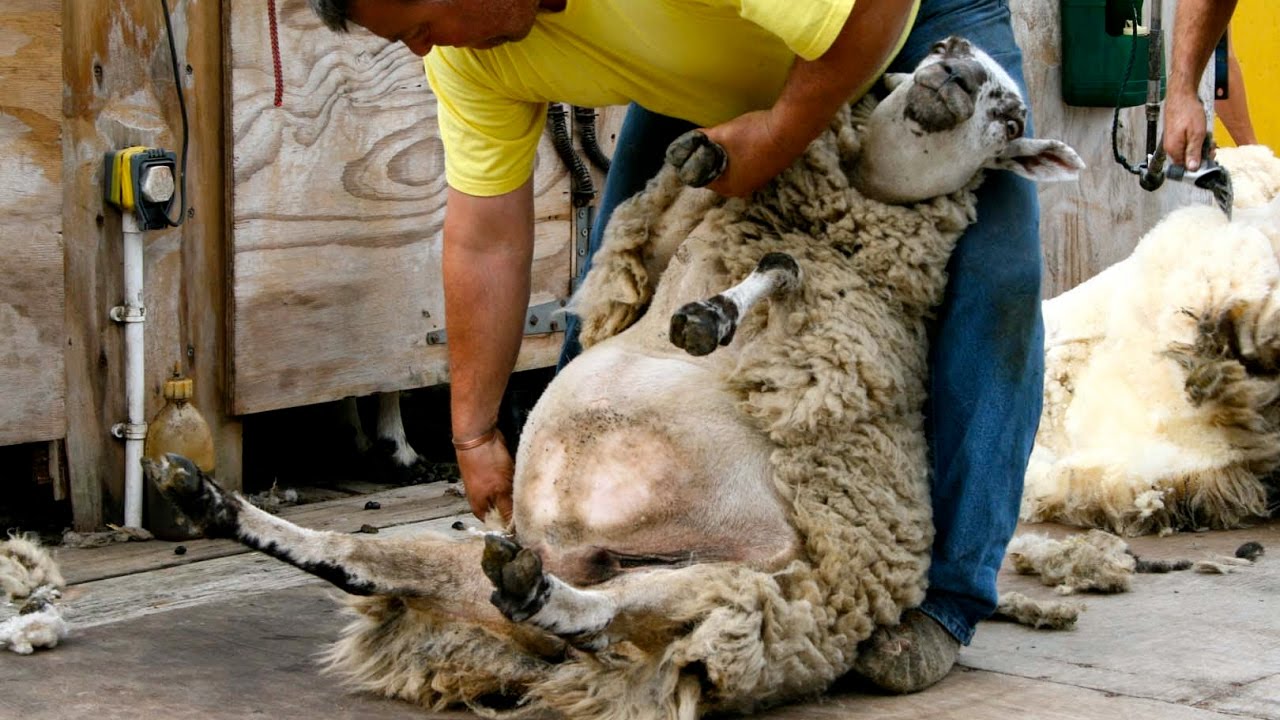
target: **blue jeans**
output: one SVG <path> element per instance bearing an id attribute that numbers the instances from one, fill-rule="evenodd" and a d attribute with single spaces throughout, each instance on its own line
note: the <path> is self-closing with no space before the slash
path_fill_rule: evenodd
<path id="1" fill-rule="evenodd" d="M 990 172 L 978 193 L 978 219 L 960 239 L 948 265 L 949 281 L 931 338 L 929 393 L 925 416 L 933 465 L 932 498 L 936 531 L 927 597 L 921 609 L 967 645 L 978 622 L 991 614 L 997 602 L 996 576 L 1017 520 L 1024 474 L 1041 412 L 1043 372 L 1043 329 L 1040 311 L 1041 265 L 1038 200 L 1033 183 L 1006 172 Z M 890 71 L 909 72 L 938 40 L 954 34 L 965 36 L 1003 65 L 1026 92 L 1020 52 L 1014 41 L 1007 0 L 923 0 L 917 23 Z M 602 232 L 617 204 L 639 192 L 660 167 L 667 144 L 694 125 L 631 106 L 621 131 L 590 242 L 591 254 L 599 247 Z M 579 352 L 576 318 L 569 319 L 561 366 Z"/>

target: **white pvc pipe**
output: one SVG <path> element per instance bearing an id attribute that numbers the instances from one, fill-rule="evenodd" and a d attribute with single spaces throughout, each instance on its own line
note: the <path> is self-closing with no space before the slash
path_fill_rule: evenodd
<path id="1" fill-rule="evenodd" d="M 146 432 L 145 414 L 144 339 L 143 269 L 144 261 L 143 235 L 132 212 L 126 211 L 121 215 L 123 220 L 125 369 L 125 389 L 127 408 L 127 419 L 124 432 L 125 448 L 125 526 L 142 527 L 143 483 L 141 463 Z"/>

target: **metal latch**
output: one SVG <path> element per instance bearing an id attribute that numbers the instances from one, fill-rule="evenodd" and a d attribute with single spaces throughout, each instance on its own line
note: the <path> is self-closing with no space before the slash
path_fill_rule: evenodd
<path id="1" fill-rule="evenodd" d="M 524 336 L 548 334 L 561 331 L 565 326 L 564 316 L 567 299 L 558 299 L 529 307 L 526 314 L 524 329 Z M 447 343 L 447 327 L 427 333 L 426 340 L 428 345 L 437 345 Z"/>

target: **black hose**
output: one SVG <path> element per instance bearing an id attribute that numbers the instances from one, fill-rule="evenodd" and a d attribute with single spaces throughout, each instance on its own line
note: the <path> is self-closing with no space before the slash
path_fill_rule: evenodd
<path id="1" fill-rule="evenodd" d="M 571 197 L 574 208 L 589 204 L 595 195 L 594 185 L 588 168 L 574 149 L 567 122 L 567 112 L 561 103 L 550 103 L 547 110 L 548 118 L 551 124 L 553 146 L 557 154 L 571 173 Z"/>
<path id="2" fill-rule="evenodd" d="M 187 215 L 186 175 L 189 140 L 189 127 L 181 77 L 179 69 L 173 30 L 169 9 L 166 0 L 160 0 L 166 27 L 172 70 L 175 82 L 182 123 L 183 136 L 180 165 L 180 184 L 181 198 L 180 213 L 176 222 L 170 219 L 166 213 L 164 217 L 167 224 L 171 227 L 178 227 L 182 225 Z"/>
<path id="3" fill-rule="evenodd" d="M 1141 167 L 1130 164 L 1126 157 L 1120 152 L 1118 142 L 1118 131 L 1122 97 L 1127 87 L 1137 55 L 1138 37 L 1137 29 L 1138 23 L 1138 12 L 1136 3 L 1132 3 L 1133 31 L 1131 48 L 1124 76 L 1117 93 L 1112 125 L 1111 142 L 1114 160 L 1132 174 L 1140 175 L 1142 171 Z"/>
<path id="4" fill-rule="evenodd" d="M 597 114 L 594 108 L 574 106 L 573 110 L 575 123 L 578 127 L 581 145 L 590 163 L 602 172 L 608 173 L 611 165 L 610 159 L 605 155 L 599 145 L 597 135 Z"/>

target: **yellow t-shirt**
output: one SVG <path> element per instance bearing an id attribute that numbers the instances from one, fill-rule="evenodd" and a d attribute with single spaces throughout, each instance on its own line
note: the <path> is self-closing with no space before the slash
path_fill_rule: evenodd
<path id="1" fill-rule="evenodd" d="M 446 155 L 446 176 L 450 187 L 475 196 L 494 196 L 516 189 L 530 177 L 548 101 L 598 107 L 636 102 L 647 109 L 710 127 L 750 111 L 772 107 L 797 56 L 812 61 L 826 52 L 844 26 L 854 0 L 571 0 L 562 12 L 540 12 L 531 33 L 522 40 L 485 50 L 436 46 L 424 59 L 426 74 L 437 99 L 438 123 Z M 906 30 L 897 47 L 905 43 Z"/>

